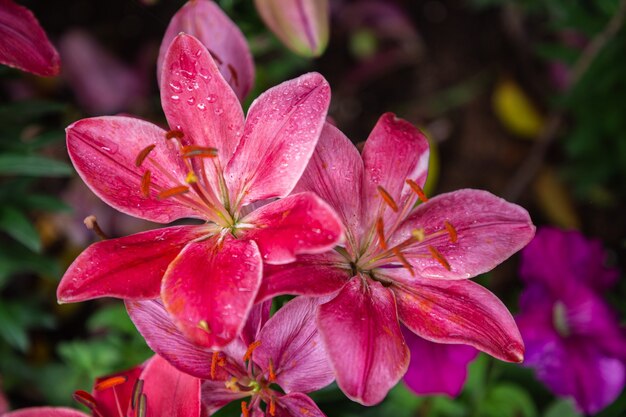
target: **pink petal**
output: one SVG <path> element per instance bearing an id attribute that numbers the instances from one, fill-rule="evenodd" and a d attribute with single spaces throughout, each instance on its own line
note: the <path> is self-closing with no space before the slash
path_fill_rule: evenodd
<path id="1" fill-rule="evenodd" d="M 304 56 L 320 56 L 326 48 L 329 35 L 329 23 L 330 17 L 328 0 L 254 0 L 258 11 L 265 23 L 288 48 L 297 53 Z"/>
<path id="2" fill-rule="evenodd" d="M 173 417 L 201 417 L 201 380 L 179 371 L 158 355 L 154 355 L 147 363 L 141 376 L 144 381 L 143 392 L 147 400 L 148 415 L 153 415 Z M 128 414 L 132 414 L 130 406 Z"/>
<path id="3" fill-rule="evenodd" d="M 183 132 L 187 141 L 198 145 L 217 148 L 219 160 L 223 167 L 232 155 L 243 130 L 244 120 L 243 111 L 236 95 L 224 79 L 207 49 L 199 40 L 189 35 L 179 34 L 172 42 L 164 58 L 161 79 L 161 102 L 170 127 Z"/>
<path id="4" fill-rule="evenodd" d="M 64 275 L 57 289 L 57 299 L 63 303 L 84 301 L 90 299 L 104 297 L 112 297 L 128 299 L 146 299 L 158 297 L 162 279 L 168 266 L 178 255 L 187 243 L 203 235 L 203 228 L 199 226 L 177 226 L 144 232 L 126 237 L 101 241 L 90 246 L 73 262 Z"/>
<path id="5" fill-rule="evenodd" d="M 104 377 L 97 378 L 95 382 L 95 387 L 99 383 L 113 377 L 121 376 L 126 378 L 126 382 L 119 384 L 112 388 L 100 389 L 93 389 L 92 394 L 98 405 L 98 410 L 105 416 L 116 416 L 118 413 L 118 403 L 124 407 L 131 402 L 136 381 L 140 376 L 143 370 L 143 366 L 138 366 L 128 370 Z"/>
<path id="6" fill-rule="evenodd" d="M 349 398 L 364 405 L 373 405 L 383 400 L 387 393 L 400 379 L 406 371 L 409 361 L 409 353 L 399 327 L 394 296 L 392 292 L 377 282 L 368 279 L 365 287 L 365 277 L 355 276 L 334 299 L 319 308 L 318 325 L 332 365 L 335 370 L 338 385 Z"/>
<path id="7" fill-rule="evenodd" d="M 224 381 L 213 381 L 207 380 L 202 382 L 202 403 L 209 415 L 212 415 L 220 409 L 231 402 L 249 397 L 251 393 L 243 391 L 235 392 L 231 389 L 227 388 Z M 263 413 L 258 417 L 266 417 Z M 255 417 L 253 413 L 251 417 Z"/>
<path id="8" fill-rule="evenodd" d="M 407 271 L 397 269 L 394 273 L 387 272 L 388 277 L 395 282 L 392 287 L 396 297 L 400 319 L 409 329 L 426 340 L 439 343 L 460 344 L 470 345 L 499 359 L 510 362 L 519 362 L 523 361 L 524 345 L 516 324 L 506 307 L 494 294 L 470 280 L 450 281 L 409 277 Z"/>
<path id="9" fill-rule="evenodd" d="M 331 249 L 340 242 L 343 234 L 343 225 L 331 207 L 316 195 L 308 192 L 291 195 L 268 204 L 254 211 L 241 222 L 254 225 L 245 235 L 246 239 L 254 240 L 258 246 L 264 262 L 271 264 L 285 264 L 296 260 L 296 255 L 303 254 L 316 254 L 325 252 Z"/>
<path id="10" fill-rule="evenodd" d="M 409 331 L 403 331 L 404 336 L 411 353 L 411 360 L 403 382 L 414 392 L 419 395 L 445 394 L 452 397 L 459 395 L 467 377 L 468 364 L 476 358 L 478 351 L 470 346 L 433 343 L 418 336 Z"/>
<path id="11" fill-rule="evenodd" d="M 246 40 L 243 34 L 230 18 L 211 0 L 193 0 L 186 3 L 172 18 L 162 40 L 157 63 L 157 75 L 160 81 L 163 64 L 167 50 L 176 36 L 182 32 L 195 37 L 209 50 L 223 77 L 229 84 L 242 102 L 254 84 L 254 66 L 252 56 Z"/>
<path id="12" fill-rule="evenodd" d="M 290 294 L 319 296 L 333 293 L 339 290 L 351 278 L 352 273 L 344 258 L 334 251 L 330 251 L 323 254 L 299 256 L 296 261 L 285 265 L 264 265 L 264 274 L 262 283 L 257 296 L 257 301 L 268 300 L 278 295 Z"/>
<path id="13" fill-rule="evenodd" d="M 294 392 L 276 399 L 276 404 L 275 417 L 325 417 L 325 415 L 309 397 L 301 393 Z"/>
<path id="14" fill-rule="evenodd" d="M 158 191 L 184 184 L 187 173 L 174 143 L 165 139 L 166 132 L 155 125 L 135 118 L 115 116 L 107 116 L 80 120 L 66 128 L 68 153 L 78 173 L 91 190 L 109 205 L 124 213 L 144 219 L 160 223 L 168 223 L 184 217 L 202 217 L 199 211 L 175 198 L 157 199 Z M 150 195 L 147 199 L 141 191 L 142 176 L 147 169 L 151 172 Z M 140 167 L 136 167 L 136 160 L 141 151 L 151 145 L 157 145 Z M 161 169 L 149 160 L 154 160 Z"/>
<path id="15" fill-rule="evenodd" d="M 318 144 L 309 163 L 300 180 L 296 186 L 294 192 L 312 191 L 324 200 L 336 211 L 346 228 L 345 232 L 349 249 L 356 253 L 360 249 L 358 243 L 362 233 L 361 228 L 361 191 L 363 176 L 363 162 L 357 149 L 341 131 L 330 124 L 326 122 L 320 136 Z"/>
<path id="16" fill-rule="evenodd" d="M 268 371 L 271 362 L 276 378 L 276 382 L 286 393 L 297 392 L 311 392 L 325 387 L 334 380 L 334 375 L 316 325 L 316 317 L 320 301 L 318 298 L 298 297 L 281 308 L 267 323 L 262 329 L 259 335 L 260 346 L 254 351 L 254 360 L 264 371 Z"/>
<path id="17" fill-rule="evenodd" d="M 415 198 L 415 194 L 406 182 L 407 178 L 415 181 L 420 187 L 424 186 L 427 177 L 429 158 L 429 145 L 425 136 L 415 126 L 391 113 L 385 113 L 380 118 L 366 141 L 362 154 L 365 168 L 364 189 L 363 196 L 364 224 L 370 226 L 379 212 L 380 207 L 385 208 L 385 224 L 390 223 L 395 215 L 382 199 L 378 187 L 382 187 L 393 199 L 401 212 L 409 198 Z"/>
<path id="18" fill-rule="evenodd" d="M 427 238 L 419 244 L 415 245 L 403 252 L 419 276 L 430 278 L 459 279 L 469 278 L 491 270 L 527 244 L 533 238 L 535 229 L 526 210 L 519 206 L 508 202 L 485 191 L 465 189 L 440 195 L 419 206 L 391 238 L 391 245 L 399 243 L 410 237 L 412 232 L 417 229 L 423 229 Z M 429 253 L 428 245 L 434 247 L 450 265 L 450 271 Z M 457 238 L 456 243 L 445 228 L 446 221 L 456 230 Z M 427 236 L 437 233 L 433 238 Z"/>
<path id="19" fill-rule="evenodd" d="M 30 10 L 17 4 L 11 0 L 0 0 L 0 63 L 42 76 L 53 76 L 58 74 L 60 70 L 60 58 L 54 47 L 50 42 L 46 34 L 33 14 Z"/>
<path id="20" fill-rule="evenodd" d="M 261 281 L 262 271 L 262 261 L 256 244 L 251 241 L 234 239 L 229 235 L 225 235 L 222 242 L 218 242 L 218 238 L 214 237 L 188 244 L 169 267 L 164 278 L 161 292 L 165 307 L 185 336 L 197 344 L 211 348 L 221 348 L 233 340 L 241 331 L 255 299 Z"/>
<path id="21" fill-rule="evenodd" d="M 267 300 L 254 305 L 249 313 L 248 318 L 240 336 L 245 346 L 249 346 L 258 339 L 259 332 L 270 318 L 272 304 L 272 300 Z"/>
<path id="22" fill-rule="evenodd" d="M 88 415 L 73 409 L 61 407 L 33 407 L 2 414 L 2 417 L 89 417 Z"/>
<path id="23" fill-rule="evenodd" d="M 328 83 L 319 73 L 309 73 L 281 84 L 265 92 L 254 101 L 249 110 L 243 136 L 235 154 L 226 169 L 226 179 L 232 198 L 236 198 L 235 207 L 243 206 L 255 201 L 288 195 L 299 180 L 314 150 L 325 120 L 330 99 L 330 89 Z"/>

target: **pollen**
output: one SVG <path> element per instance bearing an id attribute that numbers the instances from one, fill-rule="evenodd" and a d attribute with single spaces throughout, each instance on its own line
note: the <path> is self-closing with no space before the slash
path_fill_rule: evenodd
<path id="1" fill-rule="evenodd" d="M 150 195 L 151 173 L 152 172 L 148 170 L 143 174 L 140 186 L 140 188 L 142 195 L 147 199 Z"/>
<path id="2" fill-rule="evenodd" d="M 207 321 L 205 320 L 200 320 L 198 323 L 197 327 L 209 334 L 211 334 L 212 333 L 209 326 Z"/>
<path id="3" fill-rule="evenodd" d="M 217 370 L 217 367 L 219 363 L 220 352 L 215 351 L 217 352 L 213 352 L 212 357 L 210 371 L 211 378 L 215 378 Z"/>
<path id="4" fill-rule="evenodd" d="M 413 238 L 414 238 L 419 242 L 420 242 L 424 241 L 426 236 L 423 228 L 418 228 L 420 229 L 413 229 L 411 233 Z"/>
<path id="5" fill-rule="evenodd" d="M 411 276 L 415 276 L 413 267 L 412 266 L 407 260 L 403 253 L 397 247 L 392 249 L 392 251 L 401 263 L 405 269 L 407 269 L 411 275 Z"/>
<path id="6" fill-rule="evenodd" d="M 270 358 L 268 366 L 269 377 L 268 375 L 268 382 L 272 383 L 273 382 L 276 380 L 276 376 L 275 371 L 273 366 L 273 362 Z"/>
<path id="7" fill-rule="evenodd" d="M 90 394 L 85 391 L 81 390 L 78 390 L 73 393 L 73 398 L 78 402 L 93 410 L 94 409 L 96 408 L 96 401 L 94 397 Z"/>
<path id="8" fill-rule="evenodd" d="M 141 151 L 139 153 L 136 158 L 135 163 L 135 167 L 140 167 L 144 161 L 156 146 L 157 145 L 153 144 L 146 147 Z"/>
<path id="9" fill-rule="evenodd" d="M 242 401 L 241 404 L 241 409 L 243 417 L 249 417 L 249 411 L 247 406 L 247 402 L 246 401 Z"/>
<path id="10" fill-rule="evenodd" d="M 180 195 L 188 192 L 189 191 L 189 187 L 180 185 L 182 186 L 177 186 L 160 192 L 157 196 L 160 199 L 164 199 L 178 195 Z"/>
<path id="11" fill-rule="evenodd" d="M 185 182 L 188 184 L 193 184 L 198 182 L 198 179 L 196 175 L 193 171 L 189 171 L 185 179 Z"/>
<path id="12" fill-rule="evenodd" d="M 457 231 L 451 223 L 446 220 L 444 223 L 444 226 L 449 235 L 450 239 L 452 243 L 456 243 L 458 240 L 458 235 Z"/>
<path id="13" fill-rule="evenodd" d="M 406 182 L 411 188 L 422 202 L 427 202 L 428 200 L 425 193 L 421 187 L 414 181 L 410 179 L 407 179 Z"/>
<path id="14" fill-rule="evenodd" d="M 446 269 L 449 271 L 451 270 L 451 267 L 449 263 L 441 253 L 434 247 L 429 245 L 428 249 L 432 257 L 437 261 Z"/>
<path id="15" fill-rule="evenodd" d="M 379 217 L 376 222 L 376 230 L 379 240 L 379 245 L 382 250 L 386 250 L 387 246 L 385 237 L 384 232 L 384 226 L 382 218 Z"/>
<path id="16" fill-rule="evenodd" d="M 179 130 L 171 130 L 167 132 L 166 132 L 165 136 L 167 140 L 176 138 L 177 139 L 182 139 L 184 136 L 183 132 Z"/>
<path id="17" fill-rule="evenodd" d="M 100 391 L 108 389 L 124 383 L 129 379 L 125 376 L 120 376 L 122 375 L 118 376 L 114 376 L 101 381 L 97 383 L 94 387 L 95 391 Z"/>
<path id="18" fill-rule="evenodd" d="M 248 361 L 251 357 L 254 350 L 260 346 L 261 342 L 260 339 L 259 341 L 255 341 L 250 344 L 248 348 L 243 357 L 243 362 Z"/>
<path id="19" fill-rule="evenodd" d="M 269 413 L 271 416 L 275 416 L 276 412 L 276 406 L 275 399 L 273 396 L 270 398 L 269 409 Z"/>
<path id="20" fill-rule="evenodd" d="M 184 158 L 201 157 L 206 158 L 204 157 L 213 158 L 217 156 L 218 152 L 216 148 L 209 147 L 205 147 L 194 145 L 189 145 L 181 147 L 182 157 Z"/>
<path id="21" fill-rule="evenodd" d="M 390 194 L 381 186 L 377 186 L 377 190 L 381 196 L 383 200 L 394 212 L 398 212 L 398 207 L 396 203 Z"/>

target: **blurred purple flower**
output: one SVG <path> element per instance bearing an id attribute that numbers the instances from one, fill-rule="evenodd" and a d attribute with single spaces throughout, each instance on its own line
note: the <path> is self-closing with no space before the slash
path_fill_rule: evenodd
<path id="1" fill-rule="evenodd" d="M 556 395 L 573 397 L 579 409 L 588 414 L 596 413 L 612 402 L 621 393 L 626 381 L 626 336 L 614 313 L 601 297 L 600 292 L 612 286 L 618 277 L 618 271 L 605 266 L 606 255 L 599 241 L 585 239 L 579 232 L 567 232 L 544 227 L 522 253 L 521 277 L 527 285 L 520 299 L 521 313 L 516 318 L 526 346 L 526 366 L 535 368 L 537 375 Z"/>
<path id="2" fill-rule="evenodd" d="M 455 344 L 443 344 L 431 342 L 416 335 L 412 332 L 403 329 L 403 334 L 411 353 L 411 357 L 408 369 L 403 379 L 406 385 L 414 392 L 419 395 L 444 394 L 455 398 L 461 391 L 467 377 L 467 367 L 477 356 L 478 350 L 470 346 Z"/>

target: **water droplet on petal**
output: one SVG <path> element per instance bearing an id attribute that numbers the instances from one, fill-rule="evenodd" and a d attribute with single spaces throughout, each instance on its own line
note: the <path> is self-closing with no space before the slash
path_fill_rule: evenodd
<path id="1" fill-rule="evenodd" d="M 178 95 L 172 95 L 171 97 L 172 101 L 177 102 L 180 100 L 180 96 Z"/>
<path id="2" fill-rule="evenodd" d="M 203 103 L 199 103 L 197 106 L 198 109 L 202 111 L 204 111 L 206 109 L 206 105 Z"/>
<path id="3" fill-rule="evenodd" d="M 217 96 L 214 94 L 209 94 L 207 97 L 207 102 L 210 103 L 215 103 L 217 100 Z"/>
<path id="4" fill-rule="evenodd" d="M 169 85 L 171 89 L 174 93 L 177 93 L 181 91 L 181 87 L 180 83 L 176 82 L 177 81 L 173 81 L 169 83 Z"/>
<path id="5" fill-rule="evenodd" d="M 217 108 L 214 110 L 215 114 L 219 116 L 219 115 L 223 114 L 224 110 L 221 108 Z"/>
<path id="6" fill-rule="evenodd" d="M 190 97 L 187 99 L 187 103 L 190 105 L 193 105 L 195 103 L 195 99 L 194 97 Z"/>

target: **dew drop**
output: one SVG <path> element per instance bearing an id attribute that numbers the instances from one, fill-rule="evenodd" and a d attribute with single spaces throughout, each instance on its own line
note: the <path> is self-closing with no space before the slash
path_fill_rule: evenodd
<path id="1" fill-rule="evenodd" d="M 198 109 L 202 111 L 204 111 L 206 109 L 206 105 L 203 103 L 199 103 L 197 106 Z"/>
<path id="2" fill-rule="evenodd" d="M 217 100 L 217 96 L 214 94 L 209 94 L 207 97 L 207 102 L 210 103 L 215 103 Z"/>
<path id="3" fill-rule="evenodd" d="M 169 83 L 169 85 L 172 91 L 176 93 L 181 91 L 181 87 L 180 83 L 176 82 L 177 81 L 173 81 Z"/>
<path id="4" fill-rule="evenodd" d="M 173 95 L 172 94 L 171 99 L 176 102 L 180 100 L 180 96 L 178 95 Z"/>
<path id="5" fill-rule="evenodd" d="M 195 103 L 195 99 L 194 97 L 190 97 L 186 100 L 187 104 L 192 105 Z"/>
<path id="6" fill-rule="evenodd" d="M 212 77 L 207 69 L 203 68 L 200 68 L 198 71 L 198 75 L 203 79 L 206 81 L 212 80 L 211 79 Z"/>
<path id="7" fill-rule="evenodd" d="M 219 116 L 219 115 L 223 114 L 224 110 L 221 108 L 216 108 L 214 111 L 215 114 Z"/>

